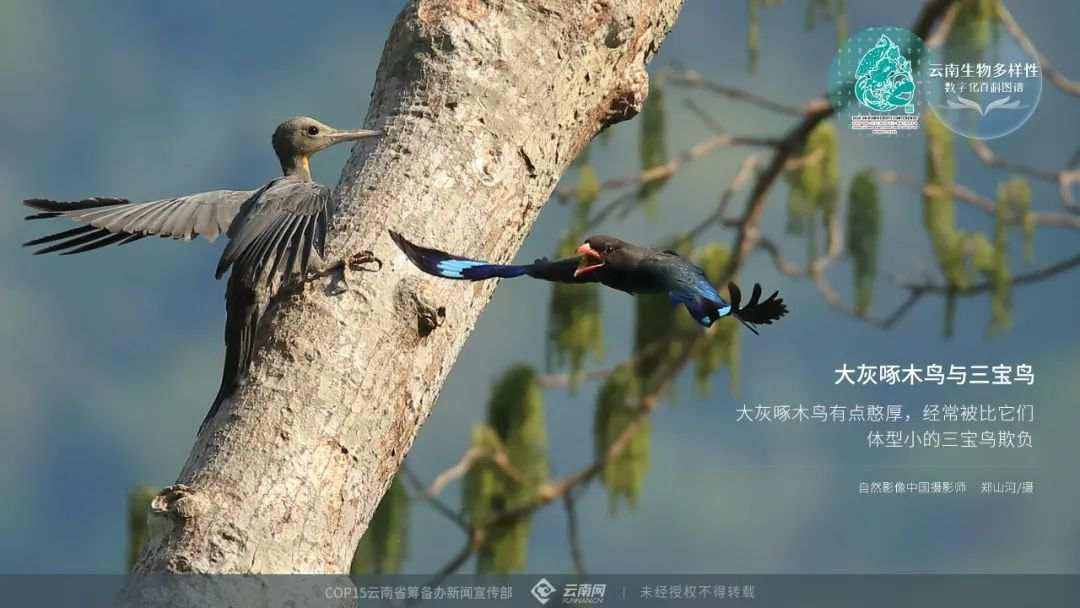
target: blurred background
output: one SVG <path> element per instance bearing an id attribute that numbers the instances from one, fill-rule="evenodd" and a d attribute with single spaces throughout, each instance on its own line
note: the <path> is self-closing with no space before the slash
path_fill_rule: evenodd
<path id="1" fill-rule="evenodd" d="M 571 559 L 567 511 L 559 502 L 540 510 L 464 567 L 533 572 L 653 573 L 1076 572 L 1080 567 L 1080 486 L 1076 481 L 1080 395 L 1076 271 L 1017 286 L 1011 279 L 1078 254 L 1078 230 L 1034 224 L 1030 211 L 1069 215 L 1055 181 L 985 164 L 965 140 L 936 125 L 927 111 L 919 134 L 891 138 L 856 135 L 835 120 L 816 131 L 804 152 L 817 161 L 792 168 L 770 192 L 760 229 L 799 269 L 827 248 L 824 226 L 834 219 L 853 237 L 826 273 L 840 301 L 832 306 L 809 278 L 784 274 L 760 248 L 744 264 L 738 280 L 781 290 L 792 314 L 757 337 L 731 323 L 716 326 L 669 382 L 658 382 L 648 362 L 620 366 L 653 337 L 687 331 L 666 306 L 607 290 L 563 290 L 538 281 L 505 281 L 481 318 L 406 462 L 415 479 L 427 486 L 474 445 L 502 444 L 529 476 L 568 476 L 588 466 L 625 421 L 624 396 L 661 388 L 657 407 L 622 458 L 573 497 L 580 560 Z M 80 256 L 34 258 L 18 244 L 45 233 L 22 221 L 24 198 L 112 195 L 142 200 L 219 188 L 254 188 L 279 172 L 268 140 L 278 121 L 307 113 L 341 128 L 361 126 L 377 63 L 400 2 L 263 2 L 258 10 L 221 2 L 151 3 L 124 1 L 91 4 L 5 0 L 0 9 L 0 192 L 7 205 L 0 219 L 6 262 L 0 270 L 0 448 L 0 573 L 115 573 L 127 569 L 129 494 L 143 483 L 158 488 L 174 481 L 217 386 L 223 357 L 224 285 L 211 277 L 223 243 L 148 241 Z M 735 136 L 780 137 L 800 118 L 711 92 L 686 73 L 797 108 L 824 93 L 829 63 L 846 34 L 871 26 L 912 27 L 916 3 L 810 0 L 688 3 L 651 67 L 654 89 L 643 115 L 604 132 L 566 175 L 516 258 L 522 261 L 555 254 L 587 229 L 647 244 L 676 246 L 707 265 L 721 266 L 735 233 L 712 223 L 687 240 L 685 233 L 708 217 L 748 154 L 769 155 L 761 147 L 718 147 L 684 164 L 670 179 L 619 189 L 601 185 L 673 159 L 721 129 Z M 736 421 L 741 405 L 902 404 L 915 418 L 926 403 L 1034 403 L 1033 446 L 1025 449 L 869 449 L 865 436 L 874 424 L 750 424 Z M 464 544 L 464 535 L 407 483 L 396 483 L 356 568 L 431 574 Z M 1076 162 L 1080 141 L 1080 100 L 1046 81 L 1038 110 L 1018 132 L 987 143 L 999 157 L 1054 174 Z M 836 386 L 834 370 L 844 364 L 1031 364 L 1034 386 Z M 1067 75 L 1080 76 L 1077 2 L 1048 0 L 1008 6 L 1037 48 Z M 439 491 L 439 499 L 474 516 L 519 493 L 494 471 L 480 466 Z M 858 493 L 860 481 L 966 481 L 967 495 L 871 496 Z M 989 1 L 963 0 L 953 29 L 975 40 L 1004 36 Z M 989 289 L 955 300 L 928 292 L 888 329 L 877 326 L 910 296 L 903 282 Z M 990 211 L 954 199 L 947 187 L 922 196 L 923 180 L 947 186 L 948 174 L 927 164 L 928 149 L 954 166 L 955 183 L 992 202 Z M 980 496 L 979 483 L 996 480 L 1034 481 L 1033 496 Z M 335 184 L 347 149 L 320 154 L 313 167 L 317 180 Z M 746 188 L 733 195 L 728 214 L 736 217 L 748 200 Z"/>

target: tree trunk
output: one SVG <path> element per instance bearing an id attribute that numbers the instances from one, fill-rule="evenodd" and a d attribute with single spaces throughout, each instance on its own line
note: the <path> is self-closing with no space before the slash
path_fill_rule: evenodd
<path id="1" fill-rule="evenodd" d="M 378 272 L 351 273 L 347 285 L 329 278 L 278 296 L 259 330 L 252 370 L 193 448 L 176 484 L 155 497 L 150 516 L 152 534 L 135 567 L 135 573 L 345 573 L 368 520 L 429 413 L 458 354 L 495 287 L 495 281 L 468 283 L 434 279 L 418 272 L 388 238 L 387 229 L 395 229 L 420 243 L 497 261 L 510 261 L 565 168 L 600 129 L 636 115 L 649 88 L 645 66 L 674 22 L 682 0 L 551 0 L 547 1 L 414 0 L 399 14 L 384 48 L 365 126 L 386 129 L 381 139 L 356 145 L 336 191 L 341 202 L 328 247 L 331 260 L 368 248 L 385 264 Z"/>

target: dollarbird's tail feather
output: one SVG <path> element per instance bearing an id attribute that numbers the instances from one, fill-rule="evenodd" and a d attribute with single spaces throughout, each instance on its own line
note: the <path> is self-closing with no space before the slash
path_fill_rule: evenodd
<path id="1" fill-rule="evenodd" d="M 731 299 L 732 314 L 738 319 L 749 329 L 757 334 L 756 325 L 767 325 L 787 314 L 788 310 L 782 298 L 777 297 L 779 292 L 775 292 L 763 301 L 759 301 L 762 293 L 760 284 L 755 283 L 750 299 L 745 306 L 741 306 L 741 290 L 733 283 L 729 283 L 729 291 Z"/>
<path id="2" fill-rule="evenodd" d="M 495 278 L 511 278 L 526 274 L 530 266 L 492 264 L 488 262 L 459 257 L 439 250 L 423 247 L 410 242 L 397 232 L 390 231 L 390 236 L 398 246 L 420 270 L 426 273 L 444 278 L 463 280 L 481 280 Z"/>

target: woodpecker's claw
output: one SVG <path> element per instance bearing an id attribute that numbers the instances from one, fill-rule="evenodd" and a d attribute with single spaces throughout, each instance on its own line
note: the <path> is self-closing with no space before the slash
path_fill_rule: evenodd
<path id="1" fill-rule="evenodd" d="M 363 250 L 351 256 L 345 261 L 345 265 L 351 270 L 358 271 L 376 272 L 382 269 L 383 263 L 369 250 Z M 378 264 L 376 268 L 369 268 L 365 266 L 372 263 Z"/>

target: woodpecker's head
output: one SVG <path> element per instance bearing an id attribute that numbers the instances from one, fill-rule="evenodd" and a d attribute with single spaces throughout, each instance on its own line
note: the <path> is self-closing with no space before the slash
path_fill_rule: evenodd
<path id="1" fill-rule="evenodd" d="M 363 130 L 341 131 L 310 117 L 300 116 L 288 119 L 277 127 L 272 138 L 273 147 L 286 175 L 299 171 L 309 175 L 308 159 L 314 154 L 338 143 L 363 139 L 381 135 L 382 131 L 372 130 Z"/>

